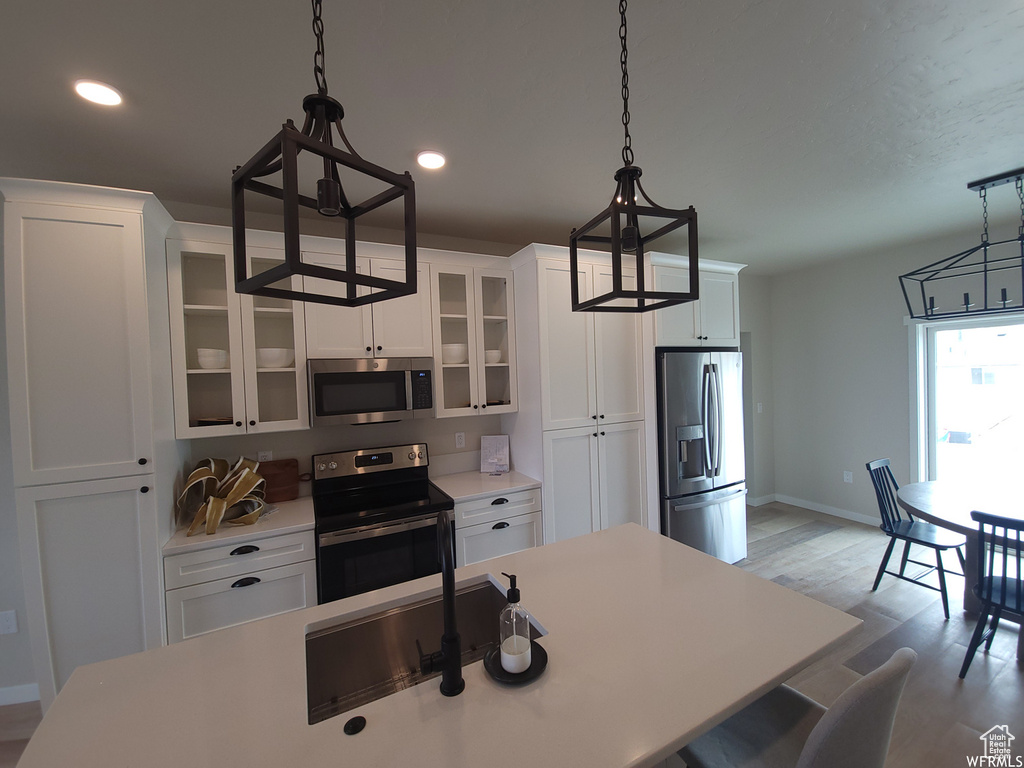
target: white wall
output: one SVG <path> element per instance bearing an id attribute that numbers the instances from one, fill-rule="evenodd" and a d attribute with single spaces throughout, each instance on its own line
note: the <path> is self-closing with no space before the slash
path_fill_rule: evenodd
<path id="1" fill-rule="evenodd" d="M 744 408 L 746 471 L 749 504 L 756 506 L 773 500 L 775 492 L 774 400 L 773 361 L 772 351 L 773 339 L 770 279 L 741 271 L 740 278 L 741 350 L 744 355 Z M 761 403 L 761 412 L 756 408 Z"/>
<path id="2" fill-rule="evenodd" d="M 778 499 L 822 511 L 877 522 L 877 505 L 864 463 L 879 457 L 891 457 L 893 471 L 900 484 L 910 481 L 911 455 L 910 417 L 911 409 L 908 314 L 897 276 L 977 244 L 977 233 L 910 244 L 838 260 L 770 278 L 772 358 L 773 363 L 775 495 Z M 853 484 L 843 483 L 843 471 L 853 471 Z"/>

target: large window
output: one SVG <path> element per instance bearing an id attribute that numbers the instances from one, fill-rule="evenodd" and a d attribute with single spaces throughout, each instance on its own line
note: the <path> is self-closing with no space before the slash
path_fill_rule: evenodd
<path id="1" fill-rule="evenodd" d="M 949 321 L 925 326 L 925 391 L 921 393 L 927 406 L 920 411 L 926 422 L 921 425 L 928 479 L 974 479 L 979 482 L 994 478 L 1016 478 L 1024 469 L 1024 319 L 990 318 L 986 321 Z"/>

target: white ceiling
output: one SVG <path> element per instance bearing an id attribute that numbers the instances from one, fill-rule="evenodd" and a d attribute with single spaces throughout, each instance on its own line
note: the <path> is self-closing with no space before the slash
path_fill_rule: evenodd
<path id="1" fill-rule="evenodd" d="M 743 262 L 764 274 L 847 253 L 943 234 L 979 232 L 982 207 L 966 182 L 1024 166 L 1024 4 L 1019 0 L 707 0 L 634 0 L 628 9 L 631 134 L 647 192 L 664 207 L 697 207 L 702 257 Z M 326 0 L 323 11 L 329 93 L 344 104 L 346 134 L 363 158 L 395 171 L 411 170 L 417 186 L 418 227 L 424 233 L 522 245 L 535 241 L 566 244 L 569 230 L 596 215 L 611 199 L 622 143 L 617 3 L 612 0 Z M 6 3 L 0 31 L 0 174 L 151 190 L 162 200 L 228 208 L 229 177 L 290 118 L 301 124 L 303 96 L 314 91 L 310 3 L 300 0 L 54 0 Z M 101 79 L 120 87 L 127 101 L 120 109 L 104 109 L 80 101 L 69 88 L 80 76 Z M 1020 207 L 1011 186 L 990 192 L 992 221 L 1015 237 Z M 425 147 L 447 152 L 449 165 L 438 173 L 417 168 L 414 154 Z"/>

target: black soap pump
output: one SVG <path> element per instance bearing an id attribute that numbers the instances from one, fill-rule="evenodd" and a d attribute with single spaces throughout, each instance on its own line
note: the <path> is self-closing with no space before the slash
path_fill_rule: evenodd
<path id="1" fill-rule="evenodd" d="M 520 604 L 520 591 L 516 585 L 516 574 L 501 573 L 510 580 L 510 587 L 507 593 L 508 603 L 500 613 L 500 660 L 502 668 L 510 674 L 520 674 L 527 671 L 531 665 L 530 615 Z"/>

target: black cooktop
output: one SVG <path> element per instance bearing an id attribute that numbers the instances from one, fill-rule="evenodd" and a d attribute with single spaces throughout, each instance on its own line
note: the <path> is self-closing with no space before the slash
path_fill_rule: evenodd
<path id="1" fill-rule="evenodd" d="M 411 480 L 354 488 L 328 490 L 313 494 L 314 511 L 317 531 L 323 533 L 367 526 L 388 524 L 411 518 L 421 517 L 454 507 L 453 499 L 427 479 L 419 478 Z"/>

